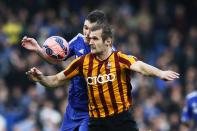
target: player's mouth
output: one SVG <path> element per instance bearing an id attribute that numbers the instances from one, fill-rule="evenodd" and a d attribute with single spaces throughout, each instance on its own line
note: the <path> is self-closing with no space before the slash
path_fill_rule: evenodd
<path id="1" fill-rule="evenodd" d="M 91 50 L 95 50 L 97 48 L 94 46 L 90 46 Z"/>

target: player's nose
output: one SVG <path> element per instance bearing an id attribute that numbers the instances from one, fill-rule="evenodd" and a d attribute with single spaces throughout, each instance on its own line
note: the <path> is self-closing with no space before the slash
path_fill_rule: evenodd
<path id="1" fill-rule="evenodd" d="M 92 45 L 93 43 L 92 39 L 90 37 L 89 40 L 90 38 L 89 45 Z"/>

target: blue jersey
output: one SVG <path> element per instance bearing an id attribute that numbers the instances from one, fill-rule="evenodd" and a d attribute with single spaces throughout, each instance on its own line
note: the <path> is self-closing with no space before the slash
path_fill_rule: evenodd
<path id="1" fill-rule="evenodd" d="M 197 91 L 195 91 L 187 95 L 186 100 L 186 104 L 183 110 L 182 116 L 181 119 L 182 122 L 189 122 L 190 120 L 194 120 L 195 126 L 197 123 Z"/>
<path id="2" fill-rule="evenodd" d="M 85 79 L 81 76 L 75 76 L 70 80 L 70 84 L 68 100 L 68 105 L 66 113 L 68 117 L 74 120 L 88 117 L 88 101 L 87 88 Z M 90 48 L 88 44 L 84 42 L 83 35 L 81 34 L 79 34 L 73 38 L 69 43 L 69 54 L 65 60 L 68 58 L 73 56 L 78 57 L 89 53 L 90 52 Z"/>

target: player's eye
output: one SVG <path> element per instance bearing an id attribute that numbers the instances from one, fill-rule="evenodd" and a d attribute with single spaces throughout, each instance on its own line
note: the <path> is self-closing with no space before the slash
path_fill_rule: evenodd
<path id="1" fill-rule="evenodd" d="M 98 38 L 96 37 L 92 37 L 93 40 L 98 40 Z"/>
<path id="2" fill-rule="evenodd" d="M 86 26 L 83 27 L 85 28 L 83 29 L 88 30 L 88 27 Z"/>

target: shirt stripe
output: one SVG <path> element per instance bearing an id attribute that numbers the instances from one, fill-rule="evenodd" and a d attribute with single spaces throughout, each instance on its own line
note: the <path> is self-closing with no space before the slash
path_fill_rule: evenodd
<path id="1" fill-rule="evenodd" d="M 123 103 L 123 110 L 125 110 L 126 109 L 125 105 L 125 101 L 123 92 L 123 88 L 121 82 L 121 68 L 119 63 L 119 59 L 116 51 L 115 56 L 115 65 L 117 77 L 118 85 L 120 94 L 121 100 Z"/>
<path id="2" fill-rule="evenodd" d="M 115 114 L 116 113 L 118 112 L 118 108 L 116 102 L 115 95 L 114 97 L 115 94 L 114 93 L 113 86 L 111 81 L 110 81 L 107 83 L 108 85 L 109 90 L 108 88 L 110 96 L 113 108 Z M 105 64 L 105 68 L 106 74 L 110 74 L 110 71 L 107 66 L 108 66 L 108 61 L 106 61 Z"/>
<path id="3" fill-rule="evenodd" d="M 105 116 L 109 114 L 109 113 L 105 99 L 104 95 L 103 88 L 102 84 L 98 84 L 99 98 L 100 96 L 101 103 L 103 107 Z M 103 66 L 103 62 L 99 62 L 97 74 L 98 77 L 100 74 L 101 67 Z"/>
<path id="4" fill-rule="evenodd" d="M 83 57 L 79 57 L 81 58 L 76 59 L 72 62 L 70 66 L 68 66 L 64 71 L 64 75 L 67 77 L 65 78 L 70 78 L 74 76 L 79 73 L 79 66 L 81 63 L 81 67 L 83 62 Z"/>
<path id="5" fill-rule="evenodd" d="M 88 95 L 90 95 L 92 99 L 90 100 L 92 100 L 92 104 L 95 108 L 97 116 L 99 117 L 100 116 L 100 112 L 98 111 L 98 107 L 95 99 L 93 89 L 91 84 L 88 88 L 90 90 L 90 94 Z M 92 76 L 93 70 L 93 57 L 91 54 L 89 58 L 90 59 L 89 62 L 88 71 L 88 75 L 86 76 L 91 77 Z M 95 117 L 94 114 L 93 112 L 93 117 Z M 92 115 L 91 113 L 90 115 Z"/>

